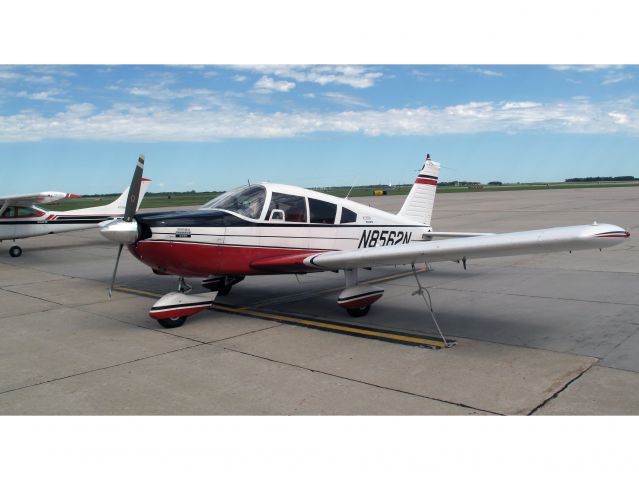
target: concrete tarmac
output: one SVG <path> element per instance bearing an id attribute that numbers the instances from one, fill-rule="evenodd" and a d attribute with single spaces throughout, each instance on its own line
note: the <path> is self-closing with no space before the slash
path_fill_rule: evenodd
<path id="1" fill-rule="evenodd" d="M 443 333 L 458 340 L 452 349 L 431 350 L 288 325 L 262 319 L 213 311 L 196 315 L 181 329 L 165 331 L 146 314 L 155 299 L 118 291 L 109 302 L 106 293 L 117 250 L 94 230 L 18 241 L 24 249 L 23 258 L 9 258 L 7 241 L 0 246 L 0 415 L 107 414 L 370 415 L 570 415 L 639 414 L 639 232 L 639 187 L 515 192 L 480 192 L 438 195 L 433 224 L 436 230 L 501 232 L 597 222 L 617 223 L 634 234 L 625 245 L 610 250 L 487 259 L 470 263 L 468 272 L 455 263 L 433 264 L 434 271 L 420 274 L 420 281 L 429 288 Z M 332 321 L 351 321 L 335 303 L 344 278 L 331 272 L 301 276 L 253 277 L 236 286 L 231 295 L 220 300 L 228 304 L 267 312 Z M 360 325 L 436 336 L 422 297 L 411 295 L 416 289 L 415 278 L 407 275 L 379 283 L 387 292 Z M 117 283 L 124 287 L 162 294 L 175 289 L 176 279 L 156 276 L 125 251 Z M 393 212 L 399 211 L 403 197 L 361 198 L 363 202 Z M 407 269 L 384 268 L 365 273 L 365 278 L 374 279 L 404 273 Z"/>

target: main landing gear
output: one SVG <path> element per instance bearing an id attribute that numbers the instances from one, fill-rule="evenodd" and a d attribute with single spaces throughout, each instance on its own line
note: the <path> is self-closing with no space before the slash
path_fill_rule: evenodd
<path id="1" fill-rule="evenodd" d="M 345 309 L 351 317 L 358 318 L 364 317 L 370 312 L 372 304 L 383 298 L 384 290 L 378 287 L 368 286 L 358 286 L 357 270 L 345 270 L 346 288 L 340 295 L 338 299 L 338 305 Z"/>
<path id="2" fill-rule="evenodd" d="M 16 245 L 10 248 L 9 253 L 11 257 L 16 258 L 22 256 L 23 251 L 22 248 Z"/>

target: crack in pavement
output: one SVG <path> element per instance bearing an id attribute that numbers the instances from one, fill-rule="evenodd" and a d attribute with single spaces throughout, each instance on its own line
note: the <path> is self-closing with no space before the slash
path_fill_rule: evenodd
<path id="1" fill-rule="evenodd" d="M 552 401 L 556 399 L 574 383 L 584 376 L 590 370 L 598 364 L 595 362 L 576 376 L 570 380 L 560 389 L 528 413 L 527 416 L 533 416 L 547 405 Z"/>

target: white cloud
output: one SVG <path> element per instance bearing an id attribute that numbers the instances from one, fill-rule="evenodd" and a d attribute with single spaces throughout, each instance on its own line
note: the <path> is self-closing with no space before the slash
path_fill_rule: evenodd
<path id="1" fill-rule="evenodd" d="M 449 134 L 540 132 L 587 134 L 617 133 L 638 137 L 639 133 L 639 109 L 632 100 L 594 103 L 571 100 L 564 102 L 542 104 L 534 102 L 474 102 L 437 108 L 420 107 L 408 108 L 349 110 L 338 112 L 321 112 L 311 111 L 263 113 L 241 109 L 225 107 L 218 109 L 176 110 L 168 106 L 137 107 L 120 103 L 105 111 L 97 111 L 90 105 L 75 105 L 49 117 L 32 110 L 0 117 L 0 141 L 11 142 L 51 139 L 145 141 L 153 142 L 170 141 L 213 141 L 242 138 L 285 138 L 323 132 L 356 134 L 368 136 L 429 136 Z"/>
<path id="2" fill-rule="evenodd" d="M 619 74 L 610 74 L 603 80 L 602 85 L 610 85 L 614 84 L 633 79 L 635 77 L 631 74 L 626 74 L 623 73 Z"/>
<path id="3" fill-rule="evenodd" d="M 472 71 L 479 74 L 483 76 L 496 77 L 502 77 L 503 73 L 483 68 L 471 68 L 471 72 Z"/>
<path id="4" fill-rule="evenodd" d="M 222 102 L 214 92 L 210 90 L 201 88 L 195 89 L 191 88 L 177 89 L 172 89 L 167 86 L 171 82 L 160 82 L 162 83 L 151 85 L 139 85 L 128 89 L 128 93 L 135 96 L 143 97 L 159 101 L 168 101 L 191 98 L 195 98 L 199 101 L 211 104 L 221 104 Z"/>
<path id="5" fill-rule="evenodd" d="M 16 97 L 25 98 L 36 101 L 64 102 L 66 100 L 56 97 L 62 93 L 62 90 L 58 89 L 51 89 L 46 91 L 34 92 L 21 91 L 16 93 Z"/>
<path id="6" fill-rule="evenodd" d="M 621 124 L 619 125 L 627 124 L 629 120 L 627 114 L 623 113 L 613 112 L 608 113 L 608 115 L 613 119 L 616 124 Z"/>
<path id="7" fill-rule="evenodd" d="M 376 80 L 380 79 L 383 75 L 382 73 L 365 66 L 339 65 L 332 66 L 330 65 L 308 66 L 296 65 L 286 65 L 282 66 L 278 65 L 255 65 L 253 66 L 237 66 L 232 68 L 241 69 L 246 69 L 258 72 L 267 75 L 291 79 L 299 83 L 307 82 L 314 83 L 324 86 L 331 84 L 345 85 L 359 89 L 372 87 Z"/>
<path id="8" fill-rule="evenodd" d="M 518 108 L 532 108 L 541 106 L 541 104 L 536 102 L 504 102 L 502 108 L 504 110 L 506 110 Z"/>
<path id="9" fill-rule="evenodd" d="M 231 78 L 235 81 L 238 82 L 245 82 L 247 79 L 247 77 L 243 75 L 235 75 Z"/>
<path id="10" fill-rule="evenodd" d="M 270 77 L 266 76 L 262 76 L 254 85 L 254 91 L 261 93 L 269 93 L 273 91 L 282 92 L 286 92 L 294 88 L 297 85 L 293 82 L 285 81 L 277 81 Z"/>
<path id="11" fill-rule="evenodd" d="M 340 105 L 346 106 L 350 106 L 369 107 L 370 105 L 361 99 L 356 97 L 337 92 L 328 92 L 323 94 L 324 97 L 331 101 Z"/>
<path id="12" fill-rule="evenodd" d="M 569 71 L 581 73 L 588 72 L 593 72 L 605 70 L 614 70 L 621 69 L 624 67 L 621 65 L 550 65 L 549 68 L 553 70 L 560 71 Z"/>

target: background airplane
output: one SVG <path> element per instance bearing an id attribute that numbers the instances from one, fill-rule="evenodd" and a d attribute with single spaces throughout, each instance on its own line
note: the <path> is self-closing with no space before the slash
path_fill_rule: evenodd
<path id="1" fill-rule="evenodd" d="M 61 212 L 45 210 L 35 205 L 47 204 L 70 198 L 78 198 L 80 195 L 58 192 L 46 192 L 31 194 L 0 197 L 0 242 L 7 240 L 14 241 L 18 239 L 93 228 L 103 221 L 123 216 L 126 204 L 129 199 L 129 188 L 127 188 L 120 197 L 109 205 Z M 138 208 L 150 184 L 150 180 L 142 178 L 139 198 L 136 204 Z M 12 257 L 20 257 L 22 253 L 22 247 L 15 245 L 10 248 L 9 252 Z"/>
<path id="2" fill-rule="evenodd" d="M 178 292 L 168 294 L 155 304 L 149 314 L 167 329 L 182 326 L 187 317 L 210 307 L 218 294 L 228 294 L 232 286 L 250 275 L 296 274 L 323 271 L 344 271 L 346 287 L 338 297 L 338 304 L 355 317 L 365 316 L 385 292 L 380 287 L 358 285 L 358 269 L 392 265 L 411 265 L 453 260 L 466 266 L 469 259 L 590 249 L 604 249 L 621 243 L 631 235 L 623 228 L 605 223 L 496 234 L 433 231 L 431 223 L 440 166 L 428 156 L 400 212 L 395 215 L 348 200 L 293 186 L 265 183 L 240 187 L 218 197 L 195 211 L 136 214 L 136 204 L 129 201 L 124 218 L 102 223 L 101 234 L 120 245 L 112 282 L 113 289 L 122 247 L 127 245 L 132 254 L 159 274 L 180 276 Z M 204 277 L 203 286 L 214 294 L 186 295 L 190 290 L 183 277 Z M 140 158 L 131 186 L 132 193 L 139 190 L 145 161 Z"/>

